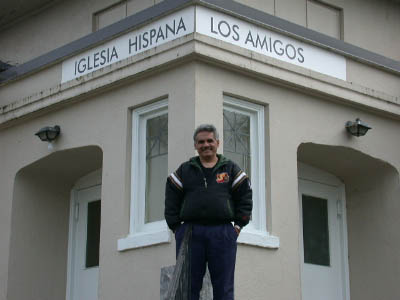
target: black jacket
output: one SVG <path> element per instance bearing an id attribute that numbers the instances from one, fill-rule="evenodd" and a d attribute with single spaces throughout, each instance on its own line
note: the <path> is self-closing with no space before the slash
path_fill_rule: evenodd
<path id="1" fill-rule="evenodd" d="M 250 219 L 252 208 L 252 192 L 250 182 L 247 175 L 232 161 L 219 154 L 218 156 L 219 160 L 213 169 L 211 182 L 206 182 L 199 158 L 195 157 L 184 163 L 173 173 L 167 179 L 165 195 L 165 217 L 168 225 L 171 230 L 175 230 L 180 224 L 183 221 L 205 224 L 219 224 L 233 221 L 241 227 L 247 225 Z"/>

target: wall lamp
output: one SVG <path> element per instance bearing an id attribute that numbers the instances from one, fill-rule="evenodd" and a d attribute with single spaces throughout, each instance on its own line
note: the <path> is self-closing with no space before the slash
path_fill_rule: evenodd
<path id="1" fill-rule="evenodd" d="M 346 122 L 346 124 L 345 126 L 347 130 L 351 135 L 356 136 L 358 137 L 363 136 L 367 133 L 368 130 L 372 129 L 371 127 L 364 123 L 358 118 L 353 122 L 351 121 Z"/>
<path id="2" fill-rule="evenodd" d="M 52 142 L 59 136 L 60 132 L 61 131 L 60 126 L 56 125 L 53 127 L 49 126 L 41 128 L 38 132 L 35 133 L 35 135 L 39 137 L 41 141 L 49 142 L 48 147 L 49 151 L 53 149 Z"/>

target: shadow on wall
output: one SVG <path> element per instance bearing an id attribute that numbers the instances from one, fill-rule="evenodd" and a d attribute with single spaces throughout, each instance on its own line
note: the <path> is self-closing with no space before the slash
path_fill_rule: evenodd
<path id="1" fill-rule="evenodd" d="M 103 152 L 97 145 L 71 149 L 55 152 L 25 167 L 18 172 L 15 179 L 12 209 L 12 215 L 8 293 L 7 299 L 11 300 L 24 299 L 40 299 L 44 300 L 65 299 L 67 270 L 68 227 L 69 217 L 70 193 L 75 182 L 84 175 L 102 167 Z"/>
<path id="2" fill-rule="evenodd" d="M 400 191 L 399 172 L 389 163 L 372 157 L 361 152 L 347 147 L 322 145 L 311 143 L 303 143 L 298 148 L 298 161 L 326 171 L 334 175 L 344 182 L 346 191 L 349 259 L 350 281 L 350 293 L 351 299 L 375 300 L 380 299 L 397 299 L 400 294 L 400 237 L 399 231 L 400 225 Z"/>

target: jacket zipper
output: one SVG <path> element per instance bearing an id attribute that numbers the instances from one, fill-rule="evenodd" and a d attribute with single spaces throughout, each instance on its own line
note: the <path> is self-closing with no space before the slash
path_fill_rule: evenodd
<path id="1" fill-rule="evenodd" d="M 207 181 L 205 175 L 204 177 L 204 173 L 201 167 L 202 166 L 200 166 L 197 164 L 193 163 L 193 165 L 194 165 L 199 169 L 203 176 L 204 184 L 206 190 L 208 187 Z M 224 164 L 222 164 L 216 168 L 215 167 L 216 166 L 218 165 L 218 161 L 217 163 L 214 167 L 212 174 L 213 173 Z"/>
<path id="2" fill-rule="evenodd" d="M 203 177 L 205 189 L 207 189 L 207 187 L 208 187 L 206 178 L 202 169 L 200 166 L 197 166 L 201 173 Z"/>
<path id="3" fill-rule="evenodd" d="M 207 181 L 203 171 L 199 166 L 199 169 L 203 177 L 205 189 L 207 189 Z"/>

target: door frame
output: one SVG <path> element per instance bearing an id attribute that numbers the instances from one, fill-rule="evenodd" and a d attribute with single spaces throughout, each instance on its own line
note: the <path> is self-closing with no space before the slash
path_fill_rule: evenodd
<path id="1" fill-rule="evenodd" d="M 68 248 L 67 271 L 66 294 L 66 300 L 72 300 L 73 291 L 74 285 L 73 287 L 74 265 L 74 251 L 75 245 L 76 225 L 74 220 L 76 212 L 76 202 L 78 199 L 78 195 L 79 191 L 90 188 L 102 185 L 102 170 L 101 168 L 84 176 L 77 180 L 71 190 L 70 199 L 69 227 L 68 238 Z M 99 265 L 99 271 L 100 269 L 100 263 Z"/>
<path id="2" fill-rule="evenodd" d="M 345 185 L 342 181 L 334 175 L 325 171 L 298 161 L 298 191 L 300 192 L 300 179 L 301 180 L 322 184 L 334 187 L 338 189 L 338 197 L 337 202 L 338 208 L 341 212 L 341 218 L 338 217 L 339 231 L 341 242 L 340 251 L 341 249 L 342 278 L 343 292 L 345 300 L 350 300 L 349 266 L 348 257 L 348 244 L 347 221 Z M 303 287 L 303 281 L 302 276 L 303 272 L 302 249 L 303 245 L 302 236 L 302 227 L 299 227 L 299 250 L 300 266 L 301 290 Z M 299 210 L 299 224 L 302 226 L 301 219 L 301 214 L 302 214 L 300 202 L 300 193 L 299 194 L 298 198 Z"/>

